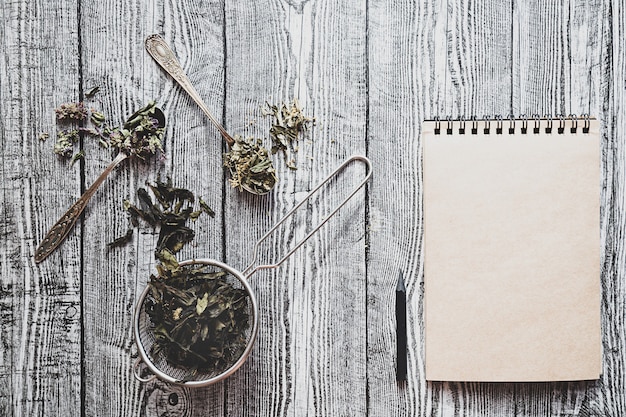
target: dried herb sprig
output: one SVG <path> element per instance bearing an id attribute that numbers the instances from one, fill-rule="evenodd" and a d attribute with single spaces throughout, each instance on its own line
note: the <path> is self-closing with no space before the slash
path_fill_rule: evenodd
<path id="1" fill-rule="evenodd" d="M 134 155 L 142 159 L 154 154 L 158 151 L 162 151 L 162 139 L 165 127 L 161 126 L 156 116 L 157 109 L 155 101 L 150 101 L 147 105 L 131 115 L 121 128 L 113 129 L 109 132 L 107 132 L 110 145 L 118 148 L 122 151 L 130 155 Z M 96 116 L 101 116 L 97 113 Z"/>
<path id="2" fill-rule="evenodd" d="M 258 194 L 264 194 L 270 191 L 274 186 L 277 180 L 276 173 L 267 150 L 263 147 L 261 139 L 247 138 L 238 135 L 234 136 L 235 142 L 224 156 L 224 166 L 230 171 L 230 177 L 229 181 L 232 186 L 241 190 L 246 189 Z"/>
<path id="3" fill-rule="evenodd" d="M 151 352 L 152 356 L 164 355 L 172 366 L 188 368 L 190 372 L 221 373 L 235 363 L 244 352 L 247 342 L 246 332 L 249 327 L 249 297 L 247 292 L 232 285 L 227 272 L 204 265 L 193 264 L 186 266 L 180 266 L 172 254 L 165 250 L 159 256 L 158 274 L 150 276 L 150 291 L 145 304 L 145 310 L 152 322 L 155 339 Z"/>
<path id="4" fill-rule="evenodd" d="M 282 103 L 278 105 L 273 105 L 268 103 L 261 109 L 263 116 L 271 116 L 273 120 L 270 129 L 270 137 L 272 141 L 272 154 L 279 152 L 283 152 L 287 166 L 291 169 L 297 169 L 293 158 L 289 158 L 289 153 L 298 151 L 294 144 L 299 138 L 300 133 L 307 129 L 315 120 L 304 115 L 297 99 L 294 98 L 292 102 L 288 103 Z"/>

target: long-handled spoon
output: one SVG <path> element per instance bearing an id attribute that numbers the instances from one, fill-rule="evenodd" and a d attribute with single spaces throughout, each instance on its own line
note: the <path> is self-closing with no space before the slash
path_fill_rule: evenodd
<path id="1" fill-rule="evenodd" d="M 38 263 L 42 261 L 60 245 L 68 235 L 88 203 L 99 187 L 114 168 L 129 157 L 127 153 L 120 151 L 113 161 L 109 164 L 95 181 L 71 207 L 67 211 L 48 232 L 35 251 L 35 262 Z M 165 127 L 165 116 L 159 108 L 154 108 L 154 117 L 158 122 L 159 127 Z"/>
<path id="2" fill-rule="evenodd" d="M 145 46 L 147 51 L 154 59 L 189 95 L 205 114 L 222 135 L 230 149 L 235 144 L 235 140 L 217 120 L 211 113 L 192 84 L 173 52 L 165 40 L 159 34 L 154 34 L 147 37 L 145 41 Z M 260 195 L 267 194 L 274 185 L 275 181 L 275 176 L 272 182 L 265 189 L 254 188 L 245 184 L 241 184 L 242 188 L 253 194 Z M 266 165 L 272 166 L 265 150 Z"/>

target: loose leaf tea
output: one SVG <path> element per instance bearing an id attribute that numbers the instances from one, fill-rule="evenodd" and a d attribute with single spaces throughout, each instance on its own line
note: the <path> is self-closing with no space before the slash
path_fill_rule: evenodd
<path id="1" fill-rule="evenodd" d="M 260 139 L 249 138 L 245 139 L 237 134 L 234 138 L 235 142 L 231 147 L 230 151 L 224 154 L 224 165 L 229 170 L 231 178 L 229 180 L 231 186 L 240 190 L 247 189 L 252 191 L 257 194 L 264 194 L 270 191 L 274 186 L 277 180 L 276 174 L 272 162 L 269 157 L 268 151 L 263 147 Z"/>
<path id="2" fill-rule="evenodd" d="M 232 366 L 242 356 L 247 344 L 247 331 L 250 323 L 249 308 L 249 295 L 244 289 L 236 288 L 230 283 L 238 280 L 230 278 L 226 271 L 213 269 L 206 265 L 194 264 L 182 267 L 170 252 L 165 249 L 159 255 L 158 275 L 151 275 L 149 284 L 150 290 L 145 303 L 145 310 L 151 321 L 155 338 L 151 351 L 153 358 L 163 354 L 171 366 L 186 368 L 192 372 L 199 372 L 218 374 Z"/>
<path id="3" fill-rule="evenodd" d="M 174 187 L 169 176 L 164 183 L 158 178 L 154 184 L 148 184 L 149 188 L 156 199 L 156 203 L 145 188 L 137 189 L 138 205 L 133 205 L 128 201 L 124 201 L 124 206 L 131 216 L 131 223 L 137 226 L 139 217 L 152 226 L 160 228 L 155 254 L 157 258 L 165 249 L 174 254 L 180 251 L 186 243 L 188 243 L 194 238 L 195 234 L 193 230 L 187 226 L 188 219 L 196 220 L 203 212 L 213 217 L 216 213 L 200 198 L 199 209 L 194 209 L 195 195 L 187 189 Z M 122 245 L 128 242 L 122 236 L 109 245 L 113 247 Z"/>
<path id="4" fill-rule="evenodd" d="M 263 116 L 272 116 L 273 120 L 270 130 L 270 135 L 272 142 L 272 147 L 271 152 L 274 154 L 280 151 L 283 153 L 287 166 L 292 169 L 296 169 L 294 158 L 289 159 L 288 153 L 297 151 L 294 143 L 298 140 L 300 133 L 307 129 L 310 124 L 315 120 L 304 115 L 297 99 L 294 99 L 291 103 L 287 104 L 273 105 L 266 103 L 266 107 L 262 108 Z"/>

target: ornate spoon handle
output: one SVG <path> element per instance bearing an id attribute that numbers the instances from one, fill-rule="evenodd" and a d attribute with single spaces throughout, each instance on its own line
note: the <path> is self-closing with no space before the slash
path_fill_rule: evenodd
<path id="1" fill-rule="evenodd" d="M 95 181 L 73 205 L 68 210 L 49 231 L 35 251 L 35 262 L 38 263 L 42 261 L 62 243 L 73 227 L 89 201 L 104 180 L 113 169 L 129 156 L 121 151 L 112 162 L 106 168 Z"/>
<path id="2" fill-rule="evenodd" d="M 163 69 L 172 76 L 175 81 L 184 89 L 206 115 L 219 131 L 230 147 L 234 142 L 234 140 L 221 124 L 214 117 L 193 86 L 185 72 L 171 49 L 165 40 L 159 34 L 154 34 L 147 37 L 145 41 L 145 47 L 148 52 Z"/>

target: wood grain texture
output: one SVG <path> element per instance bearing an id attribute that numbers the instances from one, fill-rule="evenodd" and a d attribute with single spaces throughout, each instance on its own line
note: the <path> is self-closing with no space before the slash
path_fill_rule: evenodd
<path id="1" fill-rule="evenodd" d="M 280 156 L 275 159 L 279 178 L 276 191 L 269 198 L 257 201 L 229 191 L 226 196 L 226 217 L 239 220 L 226 222 L 226 260 L 231 265 L 246 265 L 255 240 L 344 159 L 354 153 L 364 152 L 366 98 L 365 81 L 365 3 L 259 1 L 253 3 L 240 1 L 226 3 L 226 36 L 227 52 L 226 117 L 227 127 L 240 126 L 259 112 L 258 108 L 266 101 L 276 104 L 297 97 L 307 113 L 318 121 L 309 138 L 301 141 L 296 157 L 297 171 L 290 171 Z M 365 251 L 363 197 L 362 193 L 276 272 L 262 271 L 250 278 L 259 298 L 261 326 L 255 347 L 246 365 L 227 382 L 228 392 L 227 403 L 229 415 L 333 416 L 365 414 L 365 403 L 354 398 L 365 398 Z M 322 193 L 261 249 L 262 261 L 275 259 L 290 248 L 357 180 L 352 172 L 338 180 L 333 191 Z M 268 137 L 268 120 L 260 120 L 249 133 L 257 136 Z"/>
<path id="2" fill-rule="evenodd" d="M 509 416 L 616 417 L 626 415 L 626 310 L 625 247 L 626 151 L 622 138 L 626 132 L 626 13 L 623 2 L 571 0 L 550 1 L 414 0 L 336 2 L 327 0 L 148 0 L 87 2 L 80 0 L 9 0 L 0 6 L 0 150 L 0 415 L 175 416 Z M 510 114 L 594 114 L 602 120 L 602 301 L 604 370 L 599 381 L 531 384 L 426 383 L 423 374 L 423 293 L 420 124 L 425 118 Z M 243 269 L 250 260 L 253 243 L 343 159 L 354 153 L 367 153 L 374 165 L 373 182 L 277 271 L 260 271 L 250 278 L 259 301 L 261 325 L 258 340 L 246 365 L 225 382 L 203 389 L 189 390 L 159 382 L 137 383 L 130 372 L 137 352 L 131 330 L 134 303 L 154 268 L 155 229 L 141 225 L 129 246 L 108 251 L 105 244 L 126 232 L 128 221 L 121 201 L 135 199 L 137 188 L 161 175 L 201 196 L 218 214 L 193 223 L 197 238 L 179 257 L 212 257 Z M 38 133 L 56 130 L 53 108 L 62 102 L 77 100 L 96 84 L 101 92 L 87 104 L 103 111 L 115 125 L 150 99 L 157 98 L 168 119 L 164 159 L 144 164 L 131 160 L 112 173 L 62 247 L 38 266 L 33 261 L 34 248 L 52 224 L 111 161 L 112 154 L 85 138 L 86 160 L 71 167 L 52 154 L 53 139 L 40 144 Z M 269 120 L 261 117 L 259 106 L 299 98 L 305 112 L 318 122 L 298 145 L 297 171 L 289 170 L 280 154 L 274 158 L 280 181 L 270 196 L 254 197 L 230 189 L 222 168 L 223 140 L 201 112 L 143 50 L 143 39 L 158 32 L 169 42 L 203 99 L 232 134 L 268 138 Z M 356 183 L 363 170 L 357 165 L 328 187 L 260 248 L 260 262 L 272 261 L 298 241 Z M 404 272 L 409 298 L 409 374 L 407 384 L 395 383 L 394 290 L 399 269 Z"/>
<path id="3" fill-rule="evenodd" d="M 122 208 L 124 198 L 136 202 L 136 191 L 163 166 L 154 161 L 144 164 L 130 159 L 112 173 L 87 207 L 82 227 L 84 231 L 83 254 L 84 362 L 84 409 L 87 416 L 139 415 L 147 405 L 142 399 L 151 392 L 134 380 L 131 370 L 134 359 L 130 356 L 136 353 L 132 332 L 134 302 L 148 278 L 154 264 L 153 248 L 155 240 L 154 232 L 150 227 L 136 230 L 132 244 L 122 248 L 108 249 L 107 244 L 117 237 L 125 234 L 129 226 L 128 216 Z M 160 98 L 156 86 L 158 75 L 151 63 L 143 48 L 143 40 L 146 35 L 160 29 L 157 11 L 163 3 L 106 2 L 82 3 L 80 13 L 82 31 L 80 50 L 84 92 L 97 85 L 101 89 L 94 98 L 87 101 L 91 106 L 103 112 L 111 125 L 118 126 L 132 113 L 153 98 Z M 113 156 L 111 151 L 102 149 L 96 141 L 85 140 L 85 186 L 91 184 Z"/>
<path id="4" fill-rule="evenodd" d="M 157 98 L 167 117 L 164 160 L 154 160 L 145 165 L 135 160 L 118 171 L 101 192 L 98 204 L 94 204 L 85 223 L 86 234 L 93 237 L 85 247 L 85 332 L 90 336 L 85 341 L 86 370 L 85 405 L 90 415 L 134 415 L 190 412 L 194 415 L 204 415 L 203 403 L 209 400 L 212 410 L 219 415 L 222 402 L 221 386 L 190 392 L 158 382 L 146 385 L 136 383 L 131 373 L 136 347 L 131 331 L 135 301 L 154 269 L 154 251 L 158 232 L 147 226 L 141 226 L 131 247 L 107 251 L 106 243 L 123 234 L 128 226 L 127 214 L 121 208 L 124 197 L 136 202 L 136 190 L 159 177 L 171 177 L 175 185 L 189 189 L 217 211 L 216 219 L 202 216 L 193 226 L 199 238 L 178 255 L 180 259 L 207 257 L 221 259 L 222 245 L 221 235 L 222 223 L 221 201 L 223 192 L 222 148 L 221 139 L 196 106 L 151 59 L 144 49 L 143 41 L 150 33 L 160 33 L 166 38 L 210 107 L 221 110 L 223 78 L 223 41 L 222 37 L 223 5 L 219 2 L 164 2 L 143 5 L 139 3 L 109 2 L 106 13 L 102 13 L 102 4 L 85 5 L 82 12 L 86 27 L 103 27 L 102 31 L 91 31 L 83 37 L 82 49 L 86 82 L 103 86 L 98 103 L 110 117 L 120 123 L 135 110 L 151 99 Z M 86 170 L 87 180 L 96 176 L 109 155 L 92 145 L 93 153 L 101 154 L 101 159 L 92 159 Z M 102 384 L 116 388 L 102 395 Z"/>
<path id="5" fill-rule="evenodd" d="M 56 4 L 54 15 L 47 12 L 49 5 L 41 1 L 25 2 L 8 0 L 0 8 L 0 39 L 4 53 L 1 65 L 0 102 L 1 191 L 0 195 L 1 241 L 0 245 L 1 273 L 0 312 L 2 331 L 0 346 L 0 414 L 8 416 L 75 415 L 80 408 L 81 358 L 79 232 L 73 233 L 63 247 L 44 265 L 35 266 L 33 258 L 34 248 L 46 231 L 80 193 L 79 169 L 61 161 L 52 152 L 56 128 L 53 108 L 62 102 L 76 100 L 78 95 L 76 13 L 77 1 L 61 1 Z M 51 132 L 51 138 L 43 144 L 38 138 L 41 131 Z"/>
<path id="6" fill-rule="evenodd" d="M 367 340 L 368 370 L 367 374 L 368 404 L 368 415 L 375 416 L 431 415 L 429 390 L 421 375 L 423 371 L 422 335 L 422 305 L 423 293 L 421 271 L 422 228 L 421 223 L 421 152 L 419 138 L 421 120 L 445 112 L 436 104 L 446 96 L 446 22 L 448 17 L 445 4 L 434 3 L 370 1 L 368 11 L 368 49 L 369 89 L 368 154 L 377 165 L 369 196 L 367 309 L 368 333 Z M 397 384 L 396 377 L 395 292 L 399 271 L 403 272 L 407 290 L 408 365 L 408 382 Z"/>
<path id="7" fill-rule="evenodd" d="M 626 53 L 625 46 L 626 22 L 622 5 L 605 2 L 602 6 L 600 88 L 599 111 L 605 126 L 603 134 L 603 160 L 606 176 L 603 183 L 602 201 L 604 209 L 601 217 L 605 244 L 604 260 L 602 281 L 603 285 L 603 322 L 604 370 L 596 398 L 596 408 L 600 414 L 616 416 L 626 413 L 626 398 L 620 394 L 626 391 L 626 304 L 624 300 L 626 292 L 626 281 L 623 270 L 625 251 L 623 233 L 625 225 L 624 210 L 626 175 L 624 170 L 625 152 L 623 137 L 626 131 L 626 118 L 624 111 L 626 81 L 623 76 L 626 65 Z"/>

